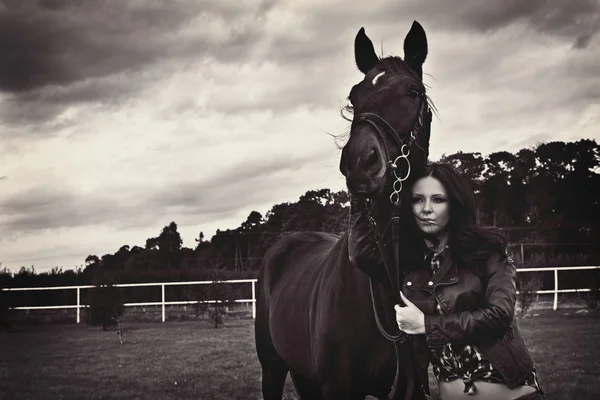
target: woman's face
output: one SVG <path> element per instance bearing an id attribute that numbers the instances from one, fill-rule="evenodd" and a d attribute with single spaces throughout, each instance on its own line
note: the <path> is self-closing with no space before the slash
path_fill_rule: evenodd
<path id="1" fill-rule="evenodd" d="M 422 232 L 435 235 L 443 232 L 450 220 L 450 207 L 448 197 L 445 189 L 439 180 L 433 177 L 427 176 L 416 181 L 413 187 L 412 192 L 413 212 L 416 219 L 417 225 Z"/>

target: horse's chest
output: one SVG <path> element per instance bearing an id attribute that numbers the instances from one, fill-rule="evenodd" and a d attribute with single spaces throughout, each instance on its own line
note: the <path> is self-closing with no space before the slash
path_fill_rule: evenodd
<path id="1" fill-rule="evenodd" d="M 280 286 L 285 288 L 273 294 L 274 301 L 270 311 L 271 321 L 278 321 L 270 324 L 272 340 L 278 352 L 289 365 L 294 365 L 296 370 L 303 370 L 309 373 L 327 374 L 327 369 L 336 368 L 336 364 L 351 362 L 364 367 L 363 374 L 377 374 L 379 370 L 385 368 L 394 352 L 393 347 L 381 337 L 375 325 L 368 295 L 368 287 L 348 287 L 340 292 L 339 287 L 334 288 L 324 279 L 314 279 L 311 285 L 299 279 Z"/>

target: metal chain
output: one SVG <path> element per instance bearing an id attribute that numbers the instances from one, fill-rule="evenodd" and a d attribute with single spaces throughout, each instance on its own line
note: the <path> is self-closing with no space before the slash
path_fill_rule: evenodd
<path id="1" fill-rule="evenodd" d="M 395 162 L 390 162 L 390 166 L 395 177 L 395 181 L 393 183 L 393 189 L 390 195 L 390 202 L 394 204 L 394 205 L 398 205 L 400 201 L 400 194 L 403 188 L 403 182 L 409 178 L 411 171 L 411 165 L 409 159 L 410 152 L 410 148 L 405 144 L 403 144 L 401 150 L 400 155 L 393 161 Z M 397 174 L 399 173 L 398 162 L 402 159 L 404 159 L 407 165 L 406 175 L 402 177 Z"/>

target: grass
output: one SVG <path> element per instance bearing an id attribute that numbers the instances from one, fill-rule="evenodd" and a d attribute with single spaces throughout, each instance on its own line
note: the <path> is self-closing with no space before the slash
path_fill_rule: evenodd
<path id="1" fill-rule="evenodd" d="M 255 352 L 253 335 L 254 323 L 252 319 L 226 320 L 225 328 L 215 329 L 206 321 L 195 321 L 156 323 L 125 323 L 130 330 L 125 336 L 125 343 L 121 345 L 114 330 L 105 332 L 98 328 L 73 324 L 51 325 L 15 325 L 10 332 L 0 332 L 0 398 L 21 399 L 260 399 L 260 368 Z M 596 398 L 600 390 L 600 313 L 576 314 L 574 310 L 539 310 L 520 321 L 524 336 L 536 362 L 541 383 L 549 400 Z M 284 399 L 297 399 L 288 376 Z M 434 382 L 432 399 L 437 398 Z"/>

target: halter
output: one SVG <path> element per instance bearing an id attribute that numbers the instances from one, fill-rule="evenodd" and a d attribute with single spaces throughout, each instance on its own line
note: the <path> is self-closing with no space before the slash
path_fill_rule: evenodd
<path id="1" fill-rule="evenodd" d="M 404 304 L 399 296 L 400 286 L 400 274 L 398 270 L 400 265 L 399 236 L 399 216 L 401 201 L 400 195 L 403 188 L 403 182 L 409 178 L 411 173 L 411 166 L 409 157 L 413 144 L 426 154 L 429 152 L 418 143 L 417 138 L 424 134 L 427 139 L 429 137 L 432 115 L 424 92 L 419 96 L 419 112 L 415 119 L 411 131 L 401 136 L 387 121 L 375 113 L 362 113 L 357 115 L 352 127 L 359 123 L 367 123 L 372 126 L 380 137 L 387 158 L 390 154 L 387 148 L 384 134 L 388 134 L 400 150 L 400 154 L 393 160 L 387 160 L 389 174 L 392 181 L 392 191 L 388 199 L 393 206 L 391 219 L 392 227 L 392 236 L 394 255 L 393 265 L 387 258 L 385 248 L 377 231 L 376 223 L 370 212 L 372 208 L 367 204 L 367 210 L 368 219 L 374 228 L 375 236 L 374 238 L 379 248 L 392 289 L 398 304 Z M 399 378 L 400 362 L 399 344 L 406 342 L 410 338 L 407 334 L 400 330 L 395 334 L 388 333 L 381 323 L 375 302 L 375 294 L 371 277 L 369 277 L 370 292 L 375 320 L 380 333 L 388 340 L 395 344 L 397 365 L 396 366 L 396 375 L 388 398 L 394 398 Z M 399 163 L 406 163 L 406 173 L 402 176 Z M 394 280 L 392 271 L 396 272 Z"/>

